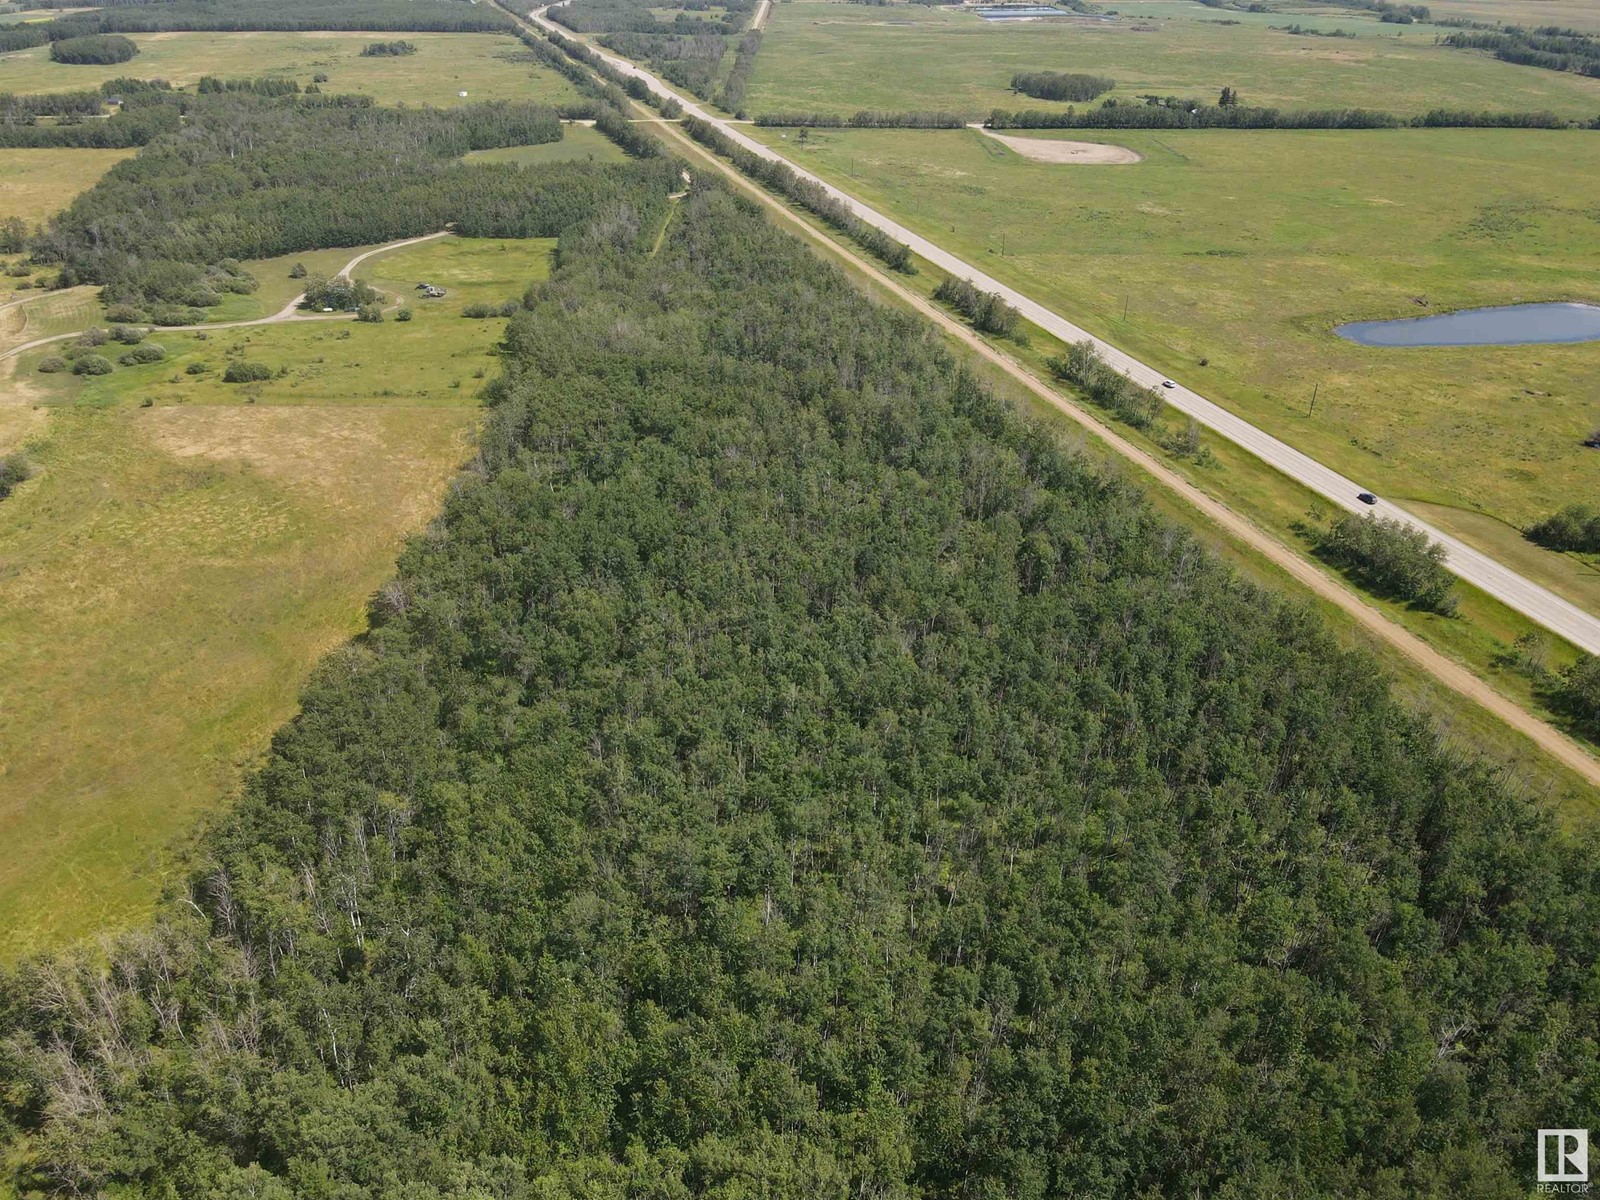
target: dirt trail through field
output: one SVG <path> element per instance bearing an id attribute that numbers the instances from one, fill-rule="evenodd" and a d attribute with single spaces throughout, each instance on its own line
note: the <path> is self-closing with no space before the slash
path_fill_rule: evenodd
<path id="1" fill-rule="evenodd" d="M 276 313 L 265 317 L 236 321 L 154 327 L 163 331 L 211 331 L 280 323 L 285 321 L 344 319 L 348 314 L 316 314 L 297 311 L 304 298 L 302 292 Z M 336 275 L 349 276 L 357 266 L 371 257 L 405 247 L 435 240 L 450 235 L 448 230 L 417 237 L 395 241 L 354 256 Z M 39 347 L 80 336 L 81 330 L 33 340 L 0 352 L 0 362 Z"/>

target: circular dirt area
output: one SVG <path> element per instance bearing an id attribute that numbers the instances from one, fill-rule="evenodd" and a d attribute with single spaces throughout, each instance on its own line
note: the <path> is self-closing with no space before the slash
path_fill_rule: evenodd
<path id="1" fill-rule="evenodd" d="M 1115 165 L 1132 164 L 1142 161 L 1142 155 L 1122 146 L 1087 142 L 1029 138 L 1008 136 L 983 129 L 983 133 L 1029 159 L 1049 163 L 1087 165 Z"/>

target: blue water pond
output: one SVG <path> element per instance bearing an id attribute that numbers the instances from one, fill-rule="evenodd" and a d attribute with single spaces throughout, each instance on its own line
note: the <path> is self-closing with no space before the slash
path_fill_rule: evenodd
<path id="1" fill-rule="evenodd" d="M 1344 324 L 1334 331 L 1348 340 L 1370 347 L 1444 347 L 1576 343 L 1600 340 L 1600 306 L 1576 303 L 1545 303 L 1475 309 L 1418 318 Z"/>

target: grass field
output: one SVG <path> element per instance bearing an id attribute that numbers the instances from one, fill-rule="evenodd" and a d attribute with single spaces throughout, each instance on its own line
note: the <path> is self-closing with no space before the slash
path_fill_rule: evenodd
<path id="1" fill-rule="evenodd" d="M 102 81 L 123 76 L 166 79 L 176 86 L 189 86 L 205 75 L 233 78 L 265 76 L 291 78 L 307 86 L 319 72 L 330 76 L 321 86 L 325 92 L 367 94 L 382 103 L 449 106 L 494 98 L 562 102 L 577 98 L 575 87 L 560 74 L 535 64 L 528 53 L 516 40 L 502 35 L 408 33 L 404 37 L 418 48 L 411 56 L 362 58 L 359 51 L 373 40 L 393 40 L 395 34 L 306 32 L 300 33 L 256 32 L 252 33 L 164 33 L 133 35 L 141 53 L 132 62 L 109 65 L 65 65 L 50 61 L 47 46 L 0 55 L 0 92 L 34 93 L 67 91 L 98 86 Z M 465 101 L 457 95 L 462 89 L 470 93 Z"/>
<path id="2" fill-rule="evenodd" d="M 1600 80 L 1502 63 L 1487 56 L 1434 46 L 1439 27 L 1383 25 L 1358 12 L 1251 14 L 1169 2 L 1114 6 L 1129 15 L 1116 22 L 1072 20 L 990 24 L 969 13 L 912 5 L 890 8 L 796 0 L 776 5 L 757 62 L 746 106 L 753 115 L 787 108 L 845 113 L 861 109 L 956 109 L 984 115 L 993 108 L 1061 107 L 1011 93 L 1008 81 L 1019 70 L 1087 71 L 1112 77 L 1119 84 L 1111 96 L 1129 99 L 1144 92 L 1214 99 L 1223 85 L 1239 88 L 1246 104 L 1304 107 L 1360 106 L 1411 114 L 1440 106 L 1503 110 L 1549 109 L 1567 116 L 1591 118 L 1600 112 Z M 1360 32 L 1355 40 L 1289 36 L 1266 27 L 1293 23 Z"/>
<path id="3" fill-rule="evenodd" d="M 111 166 L 135 153 L 131 150 L 0 149 L 0 218 L 19 217 L 31 227 L 42 222 L 96 182 Z M 26 276 L 0 275 L 0 307 L 18 300 L 32 301 L 38 294 L 30 289 L 18 290 L 17 283 L 53 276 L 53 272 L 43 267 Z M 0 348 L 9 343 L 6 334 L 24 323 L 14 309 L 0 314 Z M 0 265 L 8 266 L 21 261 L 18 257 L 5 257 Z"/>
<path id="4" fill-rule="evenodd" d="M 68 204 L 76 195 L 92 186 L 110 167 L 134 154 L 131 150 L 67 149 L 0 149 L 0 218 L 19 217 L 31 225 L 43 221 Z"/>
<path id="5" fill-rule="evenodd" d="M 1555 25 L 1600 32 L 1600 7 L 1591 0 L 1429 0 L 1429 9 L 1438 18 L 1461 18 L 1488 23 L 1498 22 L 1528 26 Z"/>
<path id="6" fill-rule="evenodd" d="M 974 131 L 813 131 L 806 146 L 784 143 L 799 160 L 993 274 L 1388 496 L 1488 514 L 1518 527 L 1578 496 L 1595 495 L 1600 456 L 1579 443 L 1600 421 L 1600 345 L 1418 350 L 1368 350 L 1332 336 L 1337 323 L 1524 300 L 1600 298 L 1600 211 L 1594 207 L 1592 181 L 1600 175 L 1600 140 L 1586 135 L 1451 130 L 1362 133 L 1167 132 L 1117 138 L 1146 156 L 1135 166 L 1075 167 L 1030 162 Z"/>
<path id="7" fill-rule="evenodd" d="M 521 146 L 471 152 L 465 156 L 468 162 L 511 163 L 525 166 L 572 160 L 592 160 L 600 162 L 623 162 L 627 156 L 616 144 L 590 127 L 579 124 L 566 124 L 562 141 L 531 146 Z"/>
<path id="8" fill-rule="evenodd" d="M 371 259 L 358 273 L 397 293 L 426 277 L 451 289 L 446 300 L 414 304 L 415 320 L 377 325 L 323 321 L 194 334 L 156 333 L 171 357 L 159 365 L 125 368 L 87 384 L 22 368 L 26 391 L 0 386 L 0 406 L 37 404 L 48 417 L 29 447 L 40 473 L 0 506 L 0 677 L 7 681 L 0 740 L 0 957 L 122 926 L 144 913 L 197 819 L 222 803 L 292 709 L 298 689 L 316 659 L 363 627 L 365 601 L 391 571 L 400 540 L 426 522 L 467 447 L 482 376 L 494 371 L 493 346 L 505 322 L 462 320 L 461 304 L 513 297 L 546 271 L 553 243 L 451 240 Z M 288 368 L 284 377 L 243 387 L 220 383 L 220 369 L 233 356 Z M 195 361 L 215 368 L 199 377 L 184 372 Z"/>

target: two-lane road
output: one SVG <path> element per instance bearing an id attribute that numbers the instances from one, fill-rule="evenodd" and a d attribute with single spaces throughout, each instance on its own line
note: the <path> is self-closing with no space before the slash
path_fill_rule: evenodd
<path id="1" fill-rule="evenodd" d="M 1405 523 L 1445 546 L 1451 572 L 1589 653 L 1600 654 L 1600 619 L 1382 498 L 1372 507 L 1357 500 L 1364 487 L 1181 384 L 1165 389 L 1163 374 L 1070 322 L 1026 296 L 845 193 L 740 130 L 739 125 L 713 114 L 636 65 L 590 44 L 590 49 L 619 72 L 642 79 L 655 94 L 676 99 L 688 114 L 711 123 L 732 140 L 760 157 L 783 163 L 848 206 L 861 219 L 908 245 L 913 251 L 946 272 L 1005 299 L 1028 320 L 1067 343 L 1090 341 L 1106 361 L 1141 385 L 1157 388 L 1167 403 L 1338 506 L 1357 513 L 1373 512 Z M 542 8 L 528 15 L 537 26 L 569 38 L 572 33 L 548 21 Z"/>

